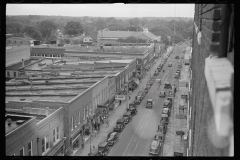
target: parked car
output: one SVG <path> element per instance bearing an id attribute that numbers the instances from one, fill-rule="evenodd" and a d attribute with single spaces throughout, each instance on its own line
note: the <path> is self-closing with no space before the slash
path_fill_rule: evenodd
<path id="1" fill-rule="evenodd" d="M 173 97 L 169 97 L 171 96 L 167 97 L 167 101 L 168 99 L 172 104 L 173 102 Z"/>
<path id="2" fill-rule="evenodd" d="M 173 91 L 170 90 L 168 96 L 173 96 Z"/>
<path id="3" fill-rule="evenodd" d="M 113 130 L 115 132 L 121 132 L 124 128 L 125 124 L 116 124 L 116 125 Z M 123 123 L 124 123 L 124 122 L 123 121 Z"/>
<path id="4" fill-rule="evenodd" d="M 175 59 L 180 59 L 180 57 L 179 56 L 175 56 Z"/>
<path id="5" fill-rule="evenodd" d="M 168 108 L 163 108 L 162 113 L 164 114 L 168 114 L 169 117 L 170 115 L 170 109 Z"/>
<path id="6" fill-rule="evenodd" d="M 180 77 L 180 74 L 176 73 L 175 72 L 174 78 L 176 78 L 176 79 Z"/>
<path id="7" fill-rule="evenodd" d="M 158 127 L 158 132 L 162 133 L 164 136 L 166 134 L 167 126 L 167 125 L 166 121 L 161 121 L 163 122 L 159 124 Z"/>
<path id="8" fill-rule="evenodd" d="M 131 113 L 131 116 L 133 116 L 137 114 L 137 109 L 135 108 L 131 108 L 133 107 L 129 108 L 129 112 Z"/>
<path id="9" fill-rule="evenodd" d="M 129 112 L 126 112 L 123 116 L 123 118 L 127 120 L 127 122 L 128 124 L 131 120 L 132 119 L 131 112 L 127 111 Z"/>
<path id="10" fill-rule="evenodd" d="M 98 146 L 98 151 L 100 155 L 105 156 L 108 154 L 109 150 L 108 142 L 100 142 Z"/>
<path id="11" fill-rule="evenodd" d="M 153 99 L 148 99 L 146 104 L 146 108 L 152 108 L 153 106 Z"/>
<path id="12" fill-rule="evenodd" d="M 113 132 L 110 132 L 107 136 L 107 141 L 109 146 L 113 146 L 118 140 L 119 136 L 119 133 L 117 132 L 111 131 Z"/>
<path id="13" fill-rule="evenodd" d="M 170 62 L 169 61 L 168 67 L 172 67 L 172 63 Z"/>
<path id="14" fill-rule="evenodd" d="M 160 123 L 164 123 L 163 122 L 167 124 L 168 124 L 168 115 L 166 114 L 162 114 L 162 116 L 160 122 Z"/>
<path id="15" fill-rule="evenodd" d="M 158 72 L 160 72 L 162 68 L 163 67 L 157 67 Z"/>
<path id="16" fill-rule="evenodd" d="M 163 108 L 170 108 L 171 106 L 171 102 L 169 100 L 165 100 L 164 103 Z"/>
<path id="17" fill-rule="evenodd" d="M 159 97 L 166 97 L 166 92 L 164 91 L 160 91 Z"/>
<path id="18" fill-rule="evenodd" d="M 161 146 L 161 143 L 159 141 L 155 140 L 154 139 L 151 143 L 149 153 L 149 155 L 156 155 L 154 156 L 159 155 Z"/>
<path id="19" fill-rule="evenodd" d="M 173 87 L 171 85 L 169 82 L 166 82 L 164 86 L 164 88 L 168 89 Z"/>
<path id="20" fill-rule="evenodd" d="M 162 132 L 156 132 L 156 133 L 153 139 L 159 141 L 161 143 L 165 142 L 164 141 L 165 136 L 164 135 Z"/>
<path id="21" fill-rule="evenodd" d="M 159 74 L 158 70 L 157 69 L 154 73 L 154 76 L 158 76 Z"/>

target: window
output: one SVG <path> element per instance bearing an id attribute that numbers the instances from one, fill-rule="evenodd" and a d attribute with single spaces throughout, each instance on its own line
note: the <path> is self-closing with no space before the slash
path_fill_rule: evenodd
<path id="1" fill-rule="evenodd" d="M 59 138 L 60 140 L 60 136 L 59 127 L 61 126 L 59 126 L 53 130 L 53 145 L 57 144 L 55 143 L 58 142 Z"/>
<path id="2" fill-rule="evenodd" d="M 7 77 L 10 77 L 10 73 L 11 72 L 7 71 Z"/>
<path id="3" fill-rule="evenodd" d="M 80 119 L 81 121 L 80 116 L 80 111 L 78 111 L 78 124 L 80 124 Z"/>
<path id="4" fill-rule="evenodd" d="M 24 147 L 20 149 L 19 157 L 20 156 L 24 156 Z"/>
<path id="5" fill-rule="evenodd" d="M 73 131 L 74 127 L 74 117 L 72 115 L 71 122 L 71 128 Z"/>
<path id="6" fill-rule="evenodd" d="M 16 77 L 16 72 L 14 72 L 14 77 Z"/>
<path id="7" fill-rule="evenodd" d="M 74 122 L 75 125 L 75 129 L 77 126 L 77 120 L 78 116 L 77 118 L 77 113 L 75 113 L 74 118 L 75 124 Z"/>
<path id="8" fill-rule="evenodd" d="M 83 120 L 85 120 L 86 116 L 86 112 L 84 107 L 84 112 L 83 110 L 84 114 Z"/>
<path id="9" fill-rule="evenodd" d="M 49 135 L 48 135 L 42 139 L 42 154 L 43 154 L 50 148 L 49 141 Z"/>
<path id="10" fill-rule="evenodd" d="M 88 114 L 89 110 L 88 105 L 86 108 L 86 117 L 88 117 L 88 116 L 89 112 Z"/>
<path id="11" fill-rule="evenodd" d="M 28 156 L 32 156 L 32 141 L 28 143 Z"/>

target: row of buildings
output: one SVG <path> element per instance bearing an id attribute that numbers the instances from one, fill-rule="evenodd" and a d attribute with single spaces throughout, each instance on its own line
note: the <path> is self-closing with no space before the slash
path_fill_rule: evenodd
<path id="1" fill-rule="evenodd" d="M 30 54 L 30 59 L 25 60 L 6 66 L 6 77 L 8 78 L 6 82 L 6 95 L 5 99 L 6 103 L 5 126 L 6 130 L 5 134 L 6 138 L 6 155 L 38 155 L 42 156 L 61 155 L 70 155 L 74 148 L 78 148 L 88 140 L 90 136 L 88 132 L 91 128 L 90 121 L 99 122 L 104 111 L 108 111 L 118 106 L 119 102 L 115 98 L 116 95 L 125 94 L 127 87 L 131 88 L 133 84 L 138 84 L 140 79 L 145 73 L 145 68 L 149 65 L 164 52 L 165 48 L 162 44 L 155 42 L 139 47 L 145 50 L 141 53 L 97 52 L 81 52 L 77 50 L 70 50 L 63 47 L 35 46 L 31 48 Z"/>

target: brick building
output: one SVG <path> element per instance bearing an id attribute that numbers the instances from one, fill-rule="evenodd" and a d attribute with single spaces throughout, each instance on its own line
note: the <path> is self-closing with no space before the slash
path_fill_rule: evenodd
<path id="1" fill-rule="evenodd" d="M 195 6 L 193 40 L 192 45 L 193 47 L 191 64 L 192 76 L 190 99 L 190 107 L 191 105 L 190 113 L 192 118 L 190 124 L 189 156 L 233 156 L 233 139 L 234 135 L 233 132 L 233 115 L 234 105 L 233 101 L 234 89 L 233 76 L 234 78 L 234 72 L 233 68 L 234 64 L 234 4 L 196 4 Z"/>
<path id="2" fill-rule="evenodd" d="M 6 132 L 6 155 L 23 156 L 55 156 L 64 155 L 65 140 L 63 126 L 63 119 L 64 117 L 63 112 L 63 108 L 61 107 L 57 109 L 52 109 L 41 107 L 32 107 L 30 103 L 27 105 L 25 103 L 9 102 L 12 103 L 5 108 L 7 113 L 5 117 L 6 121 L 5 120 L 6 126 L 5 124 Z"/>

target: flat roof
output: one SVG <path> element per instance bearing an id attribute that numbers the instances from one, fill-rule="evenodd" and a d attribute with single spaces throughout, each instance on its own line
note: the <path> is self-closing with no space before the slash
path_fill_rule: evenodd
<path id="1" fill-rule="evenodd" d="M 46 58 L 41 60 L 37 63 L 35 63 L 26 67 L 23 68 L 26 70 L 40 70 L 44 68 L 48 65 L 53 63 L 53 60 L 52 59 L 48 59 Z M 43 65 L 41 65 L 40 67 L 39 63 L 45 64 Z"/>
<path id="2" fill-rule="evenodd" d="M 31 116 L 26 116 L 18 115 L 10 114 L 6 114 L 5 117 L 5 133 L 6 135 L 12 131 L 17 129 L 31 119 L 35 117 Z"/>
<path id="3" fill-rule="evenodd" d="M 22 66 L 22 60 L 20 60 L 20 61 L 13 63 L 9 65 L 9 63 L 6 67 L 6 70 L 19 70 Z M 39 60 L 33 59 L 25 59 L 24 62 L 24 66 L 26 66 Z"/>

